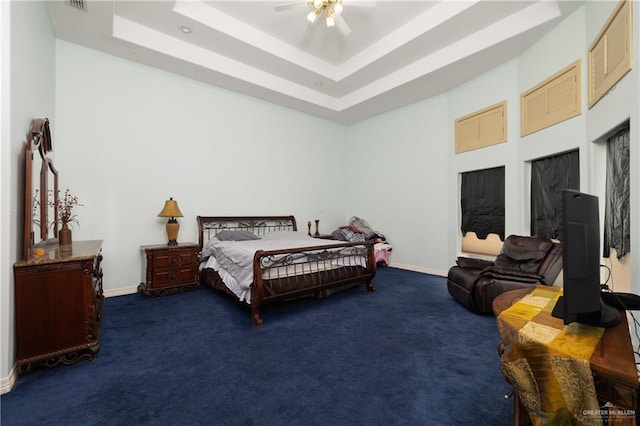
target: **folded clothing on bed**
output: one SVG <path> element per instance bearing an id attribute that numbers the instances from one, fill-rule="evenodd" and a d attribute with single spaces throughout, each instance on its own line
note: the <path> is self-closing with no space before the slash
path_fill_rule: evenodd
<path id="1" fill-rule="evenodd" d="M 390 256 L 392 249 L 391 245 L 387 242 L 385 236 L 379 232 L 372 229 L 369 225 L 367 221 L 354 215 L 350 220 L 348 225 L 342 226 L 332 232 L 332 239 L 350 242 L 375 241 L 374 251 L 375 263 L 388 265 Z"/>

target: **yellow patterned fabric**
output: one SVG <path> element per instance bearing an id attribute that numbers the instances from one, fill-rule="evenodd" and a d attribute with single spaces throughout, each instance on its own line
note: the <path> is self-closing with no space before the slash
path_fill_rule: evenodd
<path id="1" fill-rule="evenodd" d="M 599 408 L 589 361 L 598 343 L 604 332 L 603 328 L 574 323 L 565 326 L 562 320 L 551 316 L 551 312 L 562 292 L 559 288 L 537 286 L 532 292 L 501 313 L 497 319 L 498 326 L 504 348 L 501 360 L 502 371 L 506 379 L 514 386 L 534 425 L 602 425 L 603 420 L 599 415 Z"/>

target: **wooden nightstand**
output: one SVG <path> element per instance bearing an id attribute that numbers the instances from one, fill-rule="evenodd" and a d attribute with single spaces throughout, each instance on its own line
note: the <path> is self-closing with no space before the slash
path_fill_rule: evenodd
<path id="1" fill-rule="evenodd" d="M 142 282 L 138 287 L 139 292 L 149 297 L 173 294 L 197 288 L 199 284 L 198 279 L 198 257 L 199 245 L 194 243 L 180 243 L 176 245 L 161 244 L 140 246 L 143 251 L 143 267 L 146 271 L 146 282 Z"/>

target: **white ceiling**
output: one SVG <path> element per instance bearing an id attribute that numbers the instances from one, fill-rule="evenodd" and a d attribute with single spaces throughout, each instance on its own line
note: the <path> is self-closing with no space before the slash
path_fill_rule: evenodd
<path id="1" fill-rule="evenodd" d="M 58 38 L 133 61 L 155 67 L 342 123 L 351 123 L 440 94 L 518 55 L 581 5 L 583 0 L 459 0 L 379 1 L 343 0 L 343 18 L 351 29 L 351 35 L 343 36 L 337 27 L 327 28 L 323 21 L 310 25 L 305 17 L 311 8 L 304 4 L 277 12 L 273 7 L 296 0 L 270 1 L 196 1 L 124 1 L 72 0 L 85 4 L 85 10 L 76 9 L 66 1 L 47 1 L 54 33 Z M 180 29 L 185 25 L 193 31 L 187 35 Z"/>

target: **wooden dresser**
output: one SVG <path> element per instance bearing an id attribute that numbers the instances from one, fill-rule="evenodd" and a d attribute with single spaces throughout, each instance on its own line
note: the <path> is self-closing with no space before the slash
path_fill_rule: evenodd
<path id="1" fill-rule="evenodd" d="M 18 374 L 24 374 L 36 366 L 53 367 L 62 364 L 70 364 L 82 359 L 95 359 L 100 347 L 101 322 L 104 300 L 102 285 L 101 252 L 102 240 L 73 242 L 70 248 L 61 248 L 57 244 L 45 245 L 37 247 L 44 250 L 44 255 L 14 263 L 17 360 Z"/>
<path id="2" fill-rule="evenodd" d="M 167 295 L 198 288 L 198 257 L 199 245 L 194 243 L 181 243 L 174 245 L 165 244 L 141 246 L 143 253 L 143 268 L 145 272 L 142 283 L 138 287 L 138 291 L 147 296 L 156 296 Z"/>

